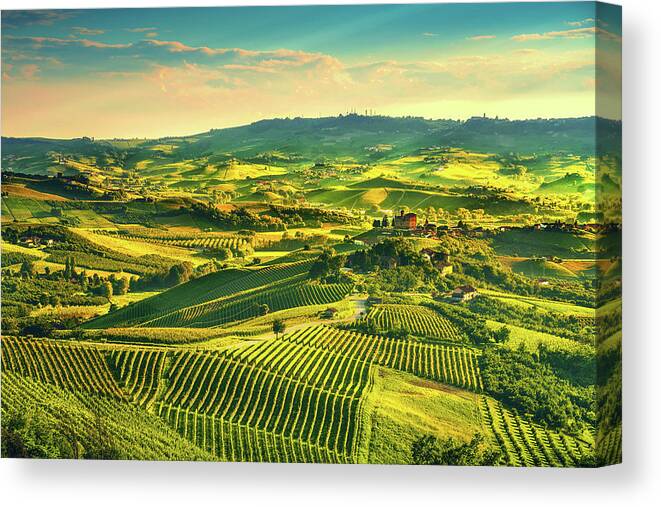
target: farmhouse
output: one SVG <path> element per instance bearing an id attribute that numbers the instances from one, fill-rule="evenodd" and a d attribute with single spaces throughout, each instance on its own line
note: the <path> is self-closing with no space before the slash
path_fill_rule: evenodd
<path id="1" fill-rule="evenodd" d="M 431 232 L 435 234 L 437 231 L 437 226 L 435 223 L 431 223 L 427 220 L 425 220 L 424 227 L 423 227 L 426 232 Z"/>
<path id="2" fill-rule="evenodd" d="M 393 228 L 404 229 L 415 230 L 417 225 L 417 215 L 414 213 L 404 213 L 404 210 L 401 210 L 399 215 L 396 215 L 393 220 Z"/>
<path id="3" fill-rule="evenodd" d="M 465 286 L 460 286 L 454 289 L 451 295 L 452 300 L 456 302 L 462 302 L 470 300 L 477 296 L 478 292 L 476 288 L 470 285 L 463 285 Z"/>
<path id="4" fill-rule="evenodd" d="M 438 252 L 428 248 L 425 248 L 420 251 L 421 254 L 429 259 L 434 267 L 439 270 L 442 277 L 453 272 L 453 267 L 449 260 L 449 254 L 444 252 Z"/>
<path id="5" fill-rule="evenodd" d="M 337 309 L 333 307 L 328 307 L 330 308 L 327 308 L 322 312 L 321 317 L 325 319 L 333 319 L 337 315 L 338 311 Z"/>

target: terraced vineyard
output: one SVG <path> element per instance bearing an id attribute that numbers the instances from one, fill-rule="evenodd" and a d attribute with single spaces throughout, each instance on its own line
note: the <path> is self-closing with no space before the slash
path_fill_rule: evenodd
<path id="1" fill-rule="evenodd" d="M 109 458 L 147 460 L 213 460 L 214 456 L 190 443 L 156 416 L 136 406 L 114 398 L 87 392 L 65 390 L 53 384 L 40 382 L 14 372 L 9 372 L 5 366 L 2 373 L 2 411 L 3 419 L 15 413 L 31 416 L 37 413 L 52 426 L 74 451 L 74 458 Z M 101 430 L 106 443 L 119 450 L 119 454 L 110 456 L 107 449 L 100 447 L 99 436 Z M 3 357 L 6 343 L 3 337 Z M 100 420 L 103 424 L 100 431 Z"/>
<path id="2" fill-rule="evenodd" d="M 228 249 L 234 252 L 243 251 L 246 247 L 254 245 L 254 241 L 239 237 L 234 235 L 230 236 L 194 236 L 190 237 L 177 235 L 153 236 L 122 233 L 114 233 L 104 230 L 97 230 L 96 234 L 107 235 L 127 240 L 132 240 L 138 242 L 145 242 L 170 246 L 174 246 L 197 249 L 210 250 Z"/>
<path id="3" fill-rule="evenodd" d="M 348 295 L 353 287 L 349 284 L 318 284 L 309 282 L 304 275 L 300 275 L 266 289 L 261 289 L 193 306 L 189 306 L 138 325 L 140 327 L 166 327 L 170 328 L 185 327 L 205 328 L 217 326 L 230 322 L 251 318 L 260 315 L 260 305 L 267 305 L 270 311 L 277 311 L 300 306 L 327 304 L 339 301 Z"/>
<path id="4" fill-rule="evenodd" d="M 47 390 L 49 385 L 62 387 L 68 392 L 115 399 L 136 409 L 140 406 L 160 416 L 184 437 L 218 459 L 239 461 L 254 460 L 323 462 L 356 462 L 360 437 L 362 403 L 371 386 L 371 362 L 282 340 L 273 340 L 230 351 L 165 351 L 127 346 L 102 347 L 67 344 L 53 341 L 3 338 L 2 356 L 5 372 L 37 381 Z M 92 367 L 83 369 L 82 356 Z M 117 382 L 106 363 L 106 359 L 115 371 Z"/>
<path id="5" fill-rule="evenodd" d="M 272 441 L 268 447 L 283 454 L 282 461 L 292 454 L 306 460 L 354 462 L 357 454 L 361 401 L 370 385 L 370 362 L 354 360 L 328 351 L 320 353 L 316 348 L 273 340 L 235 353 L 219 352 L 180 352 L 173 360 L 169 385 L 157 404 L 157 411 L 184 435 L 224 459 L 239 459 L 236 449 L 241 449 L 240 460 L 255 459 L 255 451 L 244 448 L 241 442 L 260 438 Z M 232 442 L 222 444 L 222 434 L 228 435 Z"/>
<path id="6" fill-rule="evenodd" d="M 516 415 L 507 409 L 499 402 L 490 398 L 482 397 L 481 407 L 484 424 L 491 430 L 492 438 L 492 443 L 503 450 L 507 464 L 513 466 L 553 466 L 568 467 L 575 466 L 580 463 L 583 456 L 592 454 L 591 446 L 576 438 L 543 427 Z"/>
<path id="7" fill-rule="evenodd" d="M 477 351 L 468 347 L 439 345 L 367 335 L 351 331 L 340 330 L 324 326 L 316 326 L 300 330 L 282 338 L 293 343 L 349 355 L 358 359 L 370 361 L 380 365 L 411 373 L 434 380 L 478 391 L 482 389 L 482 382 L 477 361 Z"/>
<path id="8" fill-rule="evenodd" d="M 173 288 L 161 294 L 143 300 L 135 304 L 124 307 L 86 323 L 84 327 L 93 328 L 120 327 L 130 327 L 151 321 L 178 310 L 218 300 L 240 297 L 241 293 L 260 288 L 266 290 L 270 284 L 286 282 L 309 271 L 311 261 L 303 261 L 294 263 L 270 266 L 255 270 L 243 269 L 228 269 L 210 274 Z"/>
<path id="9" fill-rule="evenodd" d="M 236 424 L 195 412 L 191 412 L 159 403 L 158 415 L 188 440 L 223 461 L 239 461 L 289 463 L 352 463 L 352 457 L 341 455 L 326 448 L 304 441 L 247 426 Z"/>
<path id="10" fill-rule="evenodd" d="M 394 305 L 384 304 L 372 307 L 365 318 L 377 325 L 379 329 L 389 330 L 402 328 L 407 330 L 410 334 L 450 341 L 466 341 L 459 331 L 450 321 L 428 308 L 411 305 Z"/>
<path id="11" fill-rule="evenodd" d="M 156 395 L 165 364 L 166 355 L 163 351 L 134 349 L 115 349 L 110 354 L 110 359 L 115 368 L 116 374 L 125 390 L 129 393 L 132 401 L 137 404 L 143 406 L 149 405 Z"/>
<path id="12" fill-rule="evenodd" d="M 106 362 L 102 350 L 96 347 L 78 344 L 74 345 L 64 344 L 49 341 L 9 337 L 2 337 L 2 355 L 3 371 L 11 371 L 34 379 L 38 381 L 57 385 L 73 391 L 91 392 L 98 393 L 119 399 L 126 397 L 119 388 Z"/>
<path id="13" fill-rule="evenodd" d="M 598 438 L 596 447 L 598 451 L 598 457 L 602 463 L 611 464 L 622 463 L 622 427 L 620 424 L 618 427 L 613 429 L 603 437 Z"/>

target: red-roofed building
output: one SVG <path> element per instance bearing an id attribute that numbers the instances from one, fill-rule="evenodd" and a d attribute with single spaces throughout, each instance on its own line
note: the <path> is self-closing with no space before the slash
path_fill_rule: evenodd
<path id="1" fill-rule="evenodd" d="M 394 227 L 400 229 L 406 229 L 415 230 L 417 226 L 417 215 L 414 213 L 404 213 L 404 210 L 401 210 L 399 215 L 394 217 L 393 224 Z"/>

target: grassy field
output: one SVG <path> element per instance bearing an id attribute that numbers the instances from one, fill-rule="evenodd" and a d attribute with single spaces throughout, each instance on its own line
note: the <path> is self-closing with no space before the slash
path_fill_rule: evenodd
<path id="1" fill-rule="evenodd" d="M 526 231 L 510 230 L 496 235 L 492 241 L 494 249 L 499 255 L 516 257 L 555 256 L 570 259 L 595 259 L 597 248 L 595 235 L 590 233 L 575 234 L 561 231 Z"/>
<path id="2" fill-rule="evenodd" d="M 76 233 L 98 245 L 110 248 L 115 251 L 134 257 L 140 257 L 146 255 L 156 255 L 182 262 L 185 261 L 190 262 L 194 265 L 199 265 L 209 261 L 208 259 L 200 256 L 197 251 L 180 247 L 157 244 L 152 242 L 142 241 L 135 239 L 125 239 L 113 236 L 98 234 L 94 232 L 82 229 L 75 229 Z"/>
<path id="3" fill-rule="evenodd" d="M 504 324 L 496 321 L 486 320 L 487 326 L 494 330 L 502 328 L 504 326 L 510 330 L 510 335 L 508 339 L 505 343 L 505 346 L 511 349 L 516 350 L 523 347 L 530 352 L 536 352 L 540 345 L 544 345 L 548 350 L 555 351 L 577 352 L 586 353 L 589 355 L 594 353 L 594 348 L 588 345 L 575 342 L 575 341 L 545 333 L 528 329 L 511 324 Z"/>
<path id="4" fill-rule="evenodd" d="M 589 317 L 593 318 L 595 315 L 595 309 L 567 303 L 547 300 L 530 296 L 522 296 L 495 290 L 489 289 L 482 289 L 481 292 L 486 295 L 510 304 L 517 305 L 526 308 L 534 307 L 540 309 L 560 313 L 566 315 L 572 315 L 580 317 Z"/>
<path id="5" fill-rule="evenodd" d="M 566 267 L 562 264 L 549 261 L 542 259 L 525 259 L 523 260 L 514 260 L 509 262 L 509 265 L 514 272 L 533 278 L 546 278 L 569 279 L 577 279 L 578 277 L 574 272 Z"/>
<path id="6" fill-rule="evenodd" d="M 480 433 L 482 429 L 478 403 L 479 395 L 457 388 L 421 379 L 413 375 L 384 368 L 377 368 L 374 378 L 374 386 L 367 400 L 365 417 L 370 428 L 370 438 L 364 451 L 367 461 L 371 463 L 410 463 L 410 453 L 411 445 L 418 436 L 426 433 L 445 437 L 450 436 L 468 441 L 475 433 Z"/>

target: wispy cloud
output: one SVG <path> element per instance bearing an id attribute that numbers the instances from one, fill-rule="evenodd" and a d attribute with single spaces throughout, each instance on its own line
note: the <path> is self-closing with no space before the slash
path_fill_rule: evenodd
<path id="1" fill-rule="evenodd" d="M 126 28 L 125 30 L 129 32 L 137 33 L 150 32 L 155 31 L 158 29 L 155 27 L 137 27 L 135 28 Z"/>
<path id="2" fill-rule="evenodd" d="M 25 79 L 35 79 L 40 71 L 39 65 L 34 64 L 27 64 L 22 66 L 20 70 L 21 76 Z"/>
<path id="3" fill-rule="evenodd" d="M 495 39 L 496 37 L 496 35 L 477 35 L 475 36 L 467 37 L 468 40 L 476 40 L 474 41 L 482 40 Z"/>
<path id="4" fill-rule="evenodd" d="M 77 74 L 108 72 L 136 72 L 155 65 L 170 66 L 196 64 L 238 70 L 250 69 L 261 72 L 271 72 L 298 68 L 317 72 L 321 67 L 337 68 L 341 65 L 336 58 L 326 54 L 284 49 L 260 51 L 237 48 L 215 48 L 204 46 L 192 46 L 177 40 L 146 39 L 127 43 L 110 43 L 85 38 L 29 37 L 6 35 L 3 56 L 7 61 L 15 61 L 19 59 L 36 61 L 40 59 L 60 57 Z M 104 58 L 100 59 L 95 52 L 103 52 Z"/>
<path id="5" fill-rule="evenodd" d="M 589 24 L 593 24 L 596 20 L 592 18 L 584 18 L 586 19 L 575 21 L 569 21 L 565 22 L 566 25 L 574 27 L 580 27 L 585 26 Z"/>
<path id="6" fill-rule="evenodd" d="M 22 26 L 37 25 L 52 25 L 57 22 L 71 18 L 75 13 L 75 11 L 41 10 L 14 10 L 12 11 L 2 11 L 2 22 L 3 28 L 14 28 Z"/>
<path id="7" fill-rule="evenodd" d="M 105 33 L 105 30 L 99 29 L 95 29 L 84 27 L 71 27 L 73 28 L 71 29 L 79 35 L 84 35 L 89 36 L 100 35 Z"/>
<path id="8" fill-rule="evenodd" d="M 422 33 L 422 36 L 427 37 L 436 37 L 439 35 L 436 33 L 429 32 L 426 32 Z"/>
<path id="9" fill-rule="evenodd" d="M 603 38 L 607 40 L 621 41 L 621 36 L 607 31 L 601 28 L 592 26 L 594 27 L 589 27 L 579 28 L 561 31 L 553 31 L 541 33 L 537 33 L 521 34 L 511 37 L 512 40 L 520 42 L 560 39 L 582 39 L 594 37 L 595 35 Z"/>
<path id="10" fill-rule="evenodd" d="M 73 38 L 67 39 L 55 37 L 24 37 L 7 35 L 5 39 L 13 41 L 19 44 L 23 43 L 29 47 L 36 50 L 40 49 L 46 46 L 75 46 L 101 48 L 113 48 L 118 49 L 131 47 L 131 44 L 111 44 L 98 41 L 80 38 Z"/>

